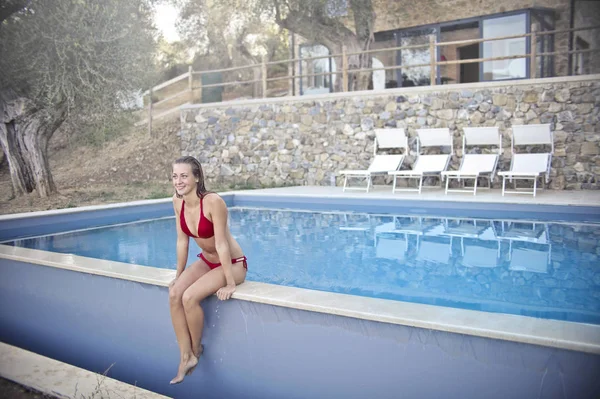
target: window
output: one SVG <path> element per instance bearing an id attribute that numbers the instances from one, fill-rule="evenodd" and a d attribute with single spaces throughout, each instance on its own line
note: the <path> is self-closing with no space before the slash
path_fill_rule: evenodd
<path id="1" fill-rule="evenodd" d="M 573 53 L 573 75 L 582 75 L 587 73 L 587 67 L 589 64 L 589 53 Z M 589 49 L 589 45 L 586 41 L 579 37 L 576 37 L 575 46 L 575 50 L 585 50 Z"/>
<path id="2" fill-rule="evenodd" d="M 527 19 L 525 13 L 522 14 L 488 19 L 483 20 L 483 38 L 490 38 L 525 34 L 527 31 L 526 23 Z M 527 71 L 527 58 L 512 59 L 492 61 L 486 61 L 483 66 L 484 80 L 495 80 L 525 78 L 528 76 Z M 526 38 L 508 39 L 483 42 L 483 58 L 500 57 L 518 55 L 525 55 L 527 52 L 527 43 Z"/>

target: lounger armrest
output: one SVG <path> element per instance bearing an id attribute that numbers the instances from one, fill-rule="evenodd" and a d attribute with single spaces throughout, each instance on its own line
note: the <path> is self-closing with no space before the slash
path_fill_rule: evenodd
<path id="1" fill-rule="evenodd" d="M 388 172 L 388 175 L 401 176 L 421 176 L 424 174 L 421 172 L 416 172 L 408 170 L 403 170 L 405 171 L 392 171 Z"/>
<path id="2" fill-rule="evenodd" d="M 343 170 L 338 172 L 341 175 L 364 175 L 366 176 L 372 173 L 367 170 Z"/>
<path id="3" fill-rule="evenodd" d="M 521 176 L 525 177 L 540 176 L 540 175 L 545 172 L 528 172 L 530 173 L 524 172 L 514 172 L 506 171 L 505 171 L 498 172 L 498 175 L 503 176 L 512 176 L 517 177 Z"/>
<path id="4" fill-rule="evenodd" d="M 445 176 L 453 176 L 460 177 L 462 176 L 467 177 L 471 177 L 473 176 L 478 177 L 481 173 L 482 172 L 477 172 L 469 173 L 457 171 L 442 171 L 441 174 Z"/>

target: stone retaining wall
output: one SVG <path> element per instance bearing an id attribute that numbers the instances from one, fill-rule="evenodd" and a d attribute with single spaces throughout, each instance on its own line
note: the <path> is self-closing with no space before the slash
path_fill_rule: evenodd
<path id="1" fill-rule="evenodd" d="M 512 124 L 551 123 L 554 134 L 555 151 L 552 163 L 550 189 L 600 189 L 600 75 L 589 75 L 583 77 L 555 78 L 497 83 L 485 83 L 397 89 L 375 92 L 340 93 L 307 97 L 290 97 L 181 107 L 181 154 L 195 156 L 202 162 L 207 179 L 224 183 L 260 186 L 284 185 L 331 185 L 334 178 L 340 185 L 339 169 L 367 168 L 373 155 L 374 128 L 403 127 L 412 139 L 420 127 L 448 127 L 453 131 L 455 152 L 450 169 L 457 169 L 460 161 L 463 126 L 498 126 L 503 134 L 503 153 L 498 170 L 508 170 L 510 163 L 510 137 Z M 403 168 L 409 168 L 414 160 L 412 156 L 407 158 Z M 494 186 L 498 187 L 501 182 L 497 177 Z M 411 149 L 415 150 L 414 140 Z"/>

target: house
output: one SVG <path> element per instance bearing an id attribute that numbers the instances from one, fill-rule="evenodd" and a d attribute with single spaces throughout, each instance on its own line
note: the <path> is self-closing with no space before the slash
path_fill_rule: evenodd
<path id="1" fill-rule="evenodd" d="M 592 52 L 580 53 L 569 56 L 568 50 L 582 50 L 599 49 L 600 34 L 599 29 L 548 34 L 544 32 L 597 25 L 600 20 L 600 1 L 565 0 L 422 0 L 411 2 L 395 0 L 373 0 L 376 16 L 372 49 L 429 44 L 432 36 L 437 44 L 436 58 L 438 62 L 458 60 L 513 56 L 530 54 L 532 41 L 530 36 L 475 43 L 455 43 L 460 41 L 529 34 L 535 30 L 537 59 L 533 76 L 529 57 L 437 66 L 435 84 L 460 83 L 588 74 L 600 72 L 600 54 Z M 338 56 L 296 63 L 295 75 L 331 72 L 331 74 L 296 79 L 290 94 L 313 94 L 334 91 L 336 81 L 339 77 L 340 61 Z M 395 68 L 373 72 L 373 89 L 426 85 L 430 84 L 430 66 L 413 68 Z M 373 67 L 403 66 L 430 63 L 430 47 L 374 53 Z M 294 57 L 303 58 L 331 54 L 330 50 L 318 43 L 308 43 L 294 34 Z M 338 13 L 347 25 L 351 27 L 347 0 L 335 0 Z M 561 51 L 556 55 L 543 55 L 554 51 Z M 456 42 L 449 45 L 438 45 L 446 42 Z"/>

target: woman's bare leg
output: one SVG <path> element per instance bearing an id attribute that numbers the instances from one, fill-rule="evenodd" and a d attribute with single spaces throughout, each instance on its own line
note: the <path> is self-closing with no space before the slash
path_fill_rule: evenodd
<path id="1" fill-rule="evenodd" d="M 201 354 L 202 348 L 201 343 L 204 320 L 204 313 L 200 303 L 205 298 L 216 293 L 222 287 L 226 286 L 226 279 L 222 267 L 217 267 L 204 275 L 197 281 L 190 286 L 183 294 L 183 304 L 191 340 L 191 346 L 194 353 Z M 232 265 L 232 271 L 235 283 L 239 285 L 245 280 L 246 270 L 241 262 Z"/>
<path id="2" fill-rule="evenodd" d="M 181 382 L 187 371 L 194 367 L 191 363 L 197 360 L 192 350 L 192 343 L 183 305 L 182 298 L 185 291 L 200 278 L 207 273 L 210 269 L 203 260 L 197 260 L 185 269 L 184 271 L 169 290 L 169 297 L 171 318 L 180 351 L 180 363 L 177 375 L 171 382 L 172 384 Z"/>

